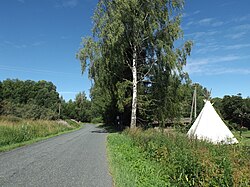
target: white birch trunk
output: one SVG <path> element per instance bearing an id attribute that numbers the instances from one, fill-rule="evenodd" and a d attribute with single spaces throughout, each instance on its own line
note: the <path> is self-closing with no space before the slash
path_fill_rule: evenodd
<path id="1" fill-rule="evenodd" d="M 134 47 L 133 55 L 132 68 L 133 83 L 133 87 L 132 102 L 131 120 L 130 128 L 135 128 L 136 126 L 136 120 L 137 104 L 137 75 L 136 58 L 137 56 L 136 51 L 136 47 Z"/>

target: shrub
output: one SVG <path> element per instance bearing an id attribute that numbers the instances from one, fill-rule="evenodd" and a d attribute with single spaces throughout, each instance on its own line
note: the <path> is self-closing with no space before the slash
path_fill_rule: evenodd
<path id="1" fill-rule="evenodd" d="M 97 118 L 93 118 L 91 121 L 91 123 L 97 124 L 98 123 L 103 123 L 103 121 L 102 117 L 95 117 Z"/>

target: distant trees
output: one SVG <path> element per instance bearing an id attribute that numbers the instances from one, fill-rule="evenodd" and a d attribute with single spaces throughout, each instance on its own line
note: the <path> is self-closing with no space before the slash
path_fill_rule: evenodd
<path id="1" fill-rule="evenodd" d="M 77 94 L 75 98 L 75 101 L 70 100 L 67 102 L 66 103 L 63 99 L 62 101 L 61 116 L 63 118 L 69 118 L 74 119 L 78 121 L 86 122 L 90 122 L 93 117 L 91 110 L 91 101 L 87 100 L 86 94 L 83 92 L 81 92 Z"/>
<path id="2" fill-rule="evenodd" d="M 236 127 L 240 127 L 242 126 L 246 127 L 250 129 L 250 98 L 242 98 L 241 94 L 236 95 L 229 96 L 227 95 L 222 98 L 220 108 L 221 113 L 225 120 L 230 121 L 228 122 L 233 123 L 237 124 Z"/>
<path id="3" fill-rule="evenodd" d="M 56 86 L 51 82 L 46 81 L 42 80 L 37 82 L 29 80 L 23 81 L 16 79 L 8 79 L 1 82 L 0 80 L 0 115 L 11 115 L 23 118 L 34 119 L 48 119 L 52 120 L 60 118 L 70 118 L 75 119 L 79 121 L 91 121 L 91 103 L 86 97 L 85 93 L 78 93 L 76 96 L 75 101 L 70 100 L 69 102 L 64 102 L 63 98 L 59 98 L 59 94 L 56 90 Z"/>
<path id="4" fill-rule="evenodd" d="M 59 94 L 57 93 L 55 85 L 53 83 L 45 81 L 40 81 L 36 82 L 31 80 L 23 81 L 16 79 L 10 80 L 12 79 L 8 79 L 1 82 L 0 92 L 1 94 L 1 105 L 2 109 L 0 115 L 13 115 L 18 117 L 34 119 L 58 119 L 58 105 L 60 101 L 59 98 Z"/>

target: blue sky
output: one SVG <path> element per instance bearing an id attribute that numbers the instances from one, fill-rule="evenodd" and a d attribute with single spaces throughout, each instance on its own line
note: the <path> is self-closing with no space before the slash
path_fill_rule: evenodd
<path id="1" fill-rule="evenodd" d="M 75 57 L 80 46 L 81 38 L 91 34 L 92 22 L 91 18 L 98 0 L 0 0 L 0 80 L 11 79 L 17 78 L 23 80 L 31 79 L 36 81 L 41 80 L 51 81 L 57 86 L 57 90 L 66 100 L 73 99 L 78 92 L 85 91 L 88 96 L 91 83 L 86 73 L 82 75 L 79 61 Z M 183 18 L 182 27 L 184 31 L 184 40 L 193 40 L 194 44 L 191 55 L 188 59 L 186 70 L 190 75 L 191 79 L 212 90 L 212 97 L 242 93 L 244 97 L 250 96 L 250 5 L 250 1 L 246 0 L 202 0 L 188 0 L 186 3 Z"/>

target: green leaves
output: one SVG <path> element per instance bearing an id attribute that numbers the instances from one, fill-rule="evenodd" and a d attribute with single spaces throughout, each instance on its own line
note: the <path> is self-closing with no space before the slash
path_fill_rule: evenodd
<path id="1" fill-rule="evenodd" d="M 60 103 L 59 94 L 56 90 L 56 86 L 51 82 L 44 81 L 40 81 L 36 82 L 31 80 L 23 81 L 16 79 L 12 80 L 8 79 L 3 81 L 2 86 L 2 97 L 3 101 L 0 103 L 2 107 L 1 114 L 6 115 L 12 115 L 25 118 L 32 119 L 58 119 L 58 104 Z"/>
<path id="2" fill-rule="evenodd" d="M 77 57 L 81 60 L 82 71 L 86 70 L 86 65 L 89 64 L 89 77 L 95 81 L 93 87 L 99 87 L 102 89 L 94 89 L 99 90 L 106 94 L 100 94 L 93 92 L 95 95 L 94 99 L 98 102 L 103 100 L 97 97 L 105 97 L 104 101 L 104 105 L 109 107 L 104 111 L 103 115 L 107 113 L 116 111 L 114 115 L 121 113 L 130 113 L 130 110 L 123 110 L 131 104 L 132 94 L 139 93 L 138 98 L 138 107 L 142 112 L 137 113 L 139 117 L 149 122 L 147 117 L 152 115 L 152 110 L 155 111 L 154 115 L 157 115 L 156 111 L 162 111 L 161 118 L 171 117 L 177 113 L 172 110 L 178 111 L 175 106 L 179 101 L 175 95 L 178 95 L 178 86 L 181 82 L 183 78 L 183 67 L 186 63 L 187 55 L 190 55 L 192 43 L 190 42 L 183 43 L 183 48 L 176 48 L 175 41 L 182 37 L 183 33 L 180 27 L 180 17 L 184 2 L 181 0 L 131 0 L 127 1 L 121 0 L 101 0 L 98 4 L 93 18 L 94 24 L 92 38 L 88 37 L 83 39 L 83 46 L 78 53 Z M 137 92 L 132 92 L 130 83 L 137 79 L 136 84 L 139 84 Z M 136 76 L 132 77 L 132 62 L 135 62 Z M 169 115 L 165 115 L 166 111 L 170 111 Z M 160 90 L 156 87 L 160 87 L 163 91 Z M 128 114 L 123 115 L 128 116 Z"/>

